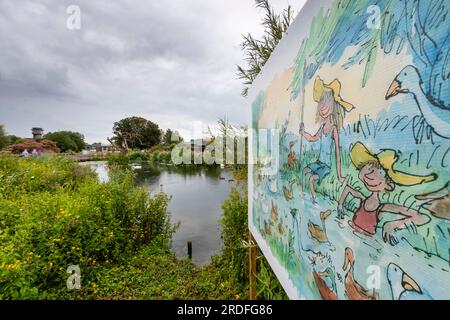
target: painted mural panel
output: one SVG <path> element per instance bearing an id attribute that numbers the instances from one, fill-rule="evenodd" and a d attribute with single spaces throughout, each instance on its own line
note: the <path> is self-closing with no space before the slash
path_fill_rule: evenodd
<path id="1" fill-rule="evenodd" d="M 308 1 L 250 91 L 252 110 L 250 148 L 254 163 L 250 168 L 249 225 L 256 239 L 291 298 L 320 299 L 450 299 L 450 80 L 450 0 Z"/>

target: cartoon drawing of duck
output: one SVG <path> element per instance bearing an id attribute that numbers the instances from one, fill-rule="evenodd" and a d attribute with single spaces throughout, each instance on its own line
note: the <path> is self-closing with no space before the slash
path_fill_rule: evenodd
<path id="1" fill-rule="evenodd" d="M 271 229 L 269 224 L 265 219 L 264 222 L 264 231 L 265 235 L 271 236 Z"/>
<path id="2" fill-rule="evenodd" d="M 425 93 L 422 87 L 423 82 L 416 67 L 409 65 L 401 70 L 391 84 L 385 96 L 386 100 L 400 93 L 411 94 L 414 98 L 420 112 L 426 121 L 432 128 L 435 133 L 440 136 L 446 138 L 450 138 L 450 109 L 442 103 L 433 99 L 431 95 Z"/>
<path id="3" fill-rule="evenodd" d="M 346 247 L 345 252 L 344 263 L 342 268 L 345 272 L 347 270 L 344 281 L 345 285 L 345 293 L 349 300 L 375 300 L 379 299 L 379 295 L 375 290 L 371 293 L 361 285 L 354 279 L 354 268 L 355 260 L 354 255 L 352 249 Z"/>
<path id="4" fill-rule="evenodd" d="M 431 296 L 423 291 L 416 281 L 411 278 L 404 270 L 394 263 L 389 263 L 387 270 L 387 277 L 391 288 L 392 298 L 395 300 L 428 300 L 432 299 Z"/>
<path id="5" fill-rule="evenodd" d="M 327 267 L 323 272 L 318 272 L 314 271 L 313 276 L 321 297 L 324 300 L 337 300 L 337 293 L 335 277 L 334 271 L 331 267 Z M 328 278 L 331 283 L 331 289 L 326 281 Z"/>
<path id="6" fill-rule="evenodd" d="M 293 179 L 289 182 L 289 187 L 283 186 L 283 192 L 284 196 L 287 201 L 292 200 L 293 196 L 293 185 L 296 181 L 297 180 Z"/>
<path id="7" fill-rule="evenodd" d="M 278 210 L 276 205 L 272 199 L 271 206 L 271 218 L 274 222 L 278 220 Z"/>
<path id="8" fill-rule="evenodd" d="M 296 143 L 296 141 L 291 141 L 289 144 L 289 148 L 290 150 L 288 155 L 288 159 L 287 163 L 290 168 L 294 163 L 296 159 L 294 150 L 293 149 Z"/>
<path id="9" fill-rule="evenodd" d="M 280 218 L 280 221 L 277 226 L 277 231 L 279 235 L 284 235 L 283 219 Z"/>
<path id="10" fill-rule="evenodd" d="M 315 224 L 311 222 L 308 223 L 308 229 L 310 234 L 312 238 L 321 243 L 323 243 L 328 242 L 327 233 L 326 235 L 325 220 L 332 214 L 331 210 L 327 210 L 320 213 L 320 218 L 322 225 L 322 227 Z"/>

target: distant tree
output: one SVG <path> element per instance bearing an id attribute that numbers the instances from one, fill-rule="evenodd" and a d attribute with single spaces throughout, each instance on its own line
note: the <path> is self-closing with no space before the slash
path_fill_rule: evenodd
<path id="1" fill-rule="evenodd" d="M 141 117 L 129 117 L 114 123 L 113 130 L 115 136 L 110 140 L 117 146 L 122 146 L 122 149 L 126 151 L 128 148 L 145 149 L 150 148 L 161 143 L 161 135 L 162 135 L 158 125 L 148 120 Z"/>
<path id="2" fill-rule="evenodd" d="M 247 67 L 238 66 L 238 77 L 243 80 L 244 88 L 242 92 L 243 97 L 247 95 L 249 87 L 260 72 L 281 39 L 286 32 L 294 18 L 294 13 L 290 5 L 280 14 L 276 14 L 270 5 L 269 0 L 255 0 L 256 6 L 263 9 L 265 13 L 262 23 L 265 30 L 262 39 L 255 39 L 251 34 L 243 35 L 244 40 L 241 45 L 241 47 L 245 54 L 245 59 L 247 63 Z"/>
<path id="3" fill-rule="evenodd" d="M 7 146 L 9 140 L 8 139 L 5 132 L 4 127 L 4 126 L 0 124 L 0 150 Z"/>
<path id="4" fill-rule="evenodd" d="M 163 144 L 168 145 L 172 143 L 172 139 L 173 131 L 171 129 L 167 129 L 164 134 L 163 139 Z"/>
<path id="5" fill-rule="evenodd" d="M 7 137 L 8 141 L 8 145 L 17 144 L 25 141 L 25 139 L 14 135 L 8 135 Z"/>
<path id="6" fill-rule="evenodd" d="M 69 131 L 60 131 L 56 132 L 51 132 L 44 135 L 44 138 L 55 142 L 60 150 L 63 152 L 69 151 L 70 150 L 75 152 L 79 152 L 84 149 L 85 144 L 84 137 L 81 133 Z"/>

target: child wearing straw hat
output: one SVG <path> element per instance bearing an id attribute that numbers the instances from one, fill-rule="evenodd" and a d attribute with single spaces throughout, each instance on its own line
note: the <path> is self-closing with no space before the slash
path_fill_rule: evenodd
<path id="1" fill-rule="evenodd" d="M 393 150 L 388 149 L 384 150 L 377 154 L 371 153 L 362 142 L 356 142 L 352 147 L 350 151 L 350 157 L 352 162 L 359 172 L 358 177 L 371 194 L 366 198 L 362 193 L 347 185 L 345 186 L 338 202 L 338 215 L 340 219 L 344 218 L 342 205 L 349 194 L 361 200 L 359 207 L 349 222 L 350 226 L 357 231 L 366 235 L 371 236 L 375 234 L 378 224 L 382 217 L 383 213 L 387 212 L 398 215 L 398 219 L 386 222 L 382 228 L 382 233 L 384 241 L 394 245 L 399 242 L 394 235 L 395 231 L 406 227 L 408 223 L 412 223 L 417 226 L 423 225 L 429 222 L 430 218 L 415 211 L 398 204 L 386 203 L 381 203 L 379 197 L 381 192 L 387 191 L 391 191 L 397 186 L 411 186 L 423 183 L 427 183 L 436 179 L 436 174 L 432 174 L 424 176 L 410 174 L 394 169 L 394 165 L 398 159 L 397 153 Z"/>
<path id="2" fill-rule="evenodd" d="M 316 194 L 314 184 L 316 181 L 320 184 L 323 180 L 331 171 L 331 159 L 333 152 L 333 143 L 334 145 L 334 152 L 336 159 L 336 166 L 337 178 L 343 184 L 345 180 L 342 175 L 341 170 L 340 148 L 339 141 L 339 131 L 343 126 L 344 113 L 351 111 L 355 106 L 343 100 L 340 95 L 341 85 L 337 79 L 326 85 L 321 78 L 317 77 L 314 83 L 313 95 L 314 101 L 318 103 L 316 115 L 316 122 L 321 123 L 318 131 L 313 135 L 305 131 L 304 124 L 301 122 L 299 133 L 309 142 L 320 141 L 320 147 L 318 159 L 304 167 L 302 174 L 302 196 L 304 193 L 304 189 L 306 177 L 310 173 L 309 181 L 309 185 L 313 203 L 315 203 Z"/>

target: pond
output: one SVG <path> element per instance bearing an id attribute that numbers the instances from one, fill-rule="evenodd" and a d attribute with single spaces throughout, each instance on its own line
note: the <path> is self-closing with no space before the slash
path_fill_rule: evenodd
<path id="1" fill-rule="evenodd" d="M 220 226 L 218 221 L 221 217 L 221 205 L 228 196 L 230 189 L 230 173 L 225 169 L 218 167 L 186 167 L 143 165 L 134 165 L 133 169 L 137 173 L 136 184 L 140 186 L 144 186 L 152 193 L 159 192 L 162 186 L 163 191 L 172 197 L 168 207 L 172 222 L 182 222 L 174 236 L 172 243 L 172 249 L 179 257 L 187 257 L 187 241 L 193 241 L 193 262 L 202 266 L 210 261 L 211 256 L 219 252 L 223 241 L 220 236 Z M 100 181 L 108 181 L 108 170 L 105 162 L 90 162 L 85 164 L 91 166 L 98 175 Z"/>

